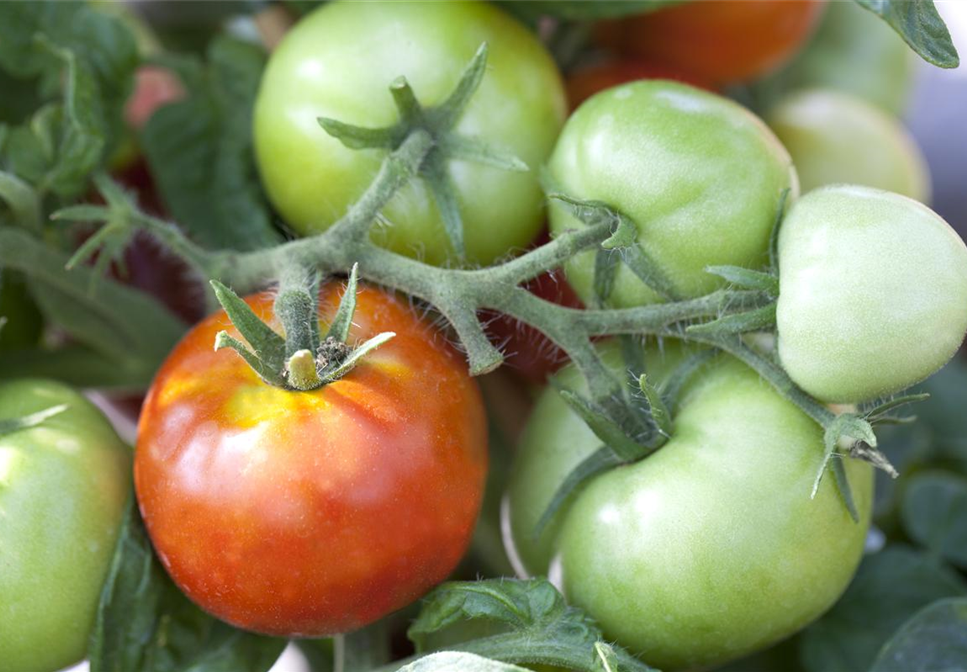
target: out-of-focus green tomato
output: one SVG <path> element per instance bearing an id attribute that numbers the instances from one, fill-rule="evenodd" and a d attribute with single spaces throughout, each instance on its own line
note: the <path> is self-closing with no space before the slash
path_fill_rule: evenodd
<path id="1" fill-rule="evenodd" d="M 55 672 L 84 658 L 100 595 L 111 561 L 125 505 L 130 492 L 132 451 L 120 439 L 101 412 L 75 390 L 53 381 L 24 379 L 0 384 L 0 420 L 20 417 L 66 403 L 68 409 L 36 426 L 0 436 L 0 668 L 5 672 Z"/>
<path id="2" fill-rule="evenodd" d="M 837 89 L 858 95 L 888 112 L 899 115 L 905 110 L 917 65 L 917 56 L 884 21 L 851 1 L 832 1 L 815 36 L 801 53 L 785 68 L 762 83 L 764 89 L 776 92 L 818 87 Z"/>
<path id="3" fill-rule="evenodd" d="M 788 150 L 798 173 L 803 194 L 824 185 L 844 183 L 864 185 L 898 193 L 922 202 L 928 202 L 930 197 L 930 182 L 926 162 L 914 140 L 897 119 L 861 98 L 844 92 L 818 89 L 793 93 L 785 98 L 765 116 L 767 122 Z"/>

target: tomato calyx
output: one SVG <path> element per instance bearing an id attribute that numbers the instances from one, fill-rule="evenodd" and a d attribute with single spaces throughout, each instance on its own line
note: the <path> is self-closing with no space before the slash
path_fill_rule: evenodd
<path id="1" fill-rule="evenodd" d="M 458 134 L 455 128 L 474 93 L 478 88 L 485 74 L 488 50 L 487 44 L 483 42 L 463 72 L 450 95 L 440 105 L 423 107 L 405 77 L 399 77 L 391 83 L 389 89 L 399 112 L 399 121 L 393 125 L 376 129 L 357 126 L 326 117 L 319 117 L 318 122 L 325 131 L 351 149 L 381 149 L 391 151 L 397 150 L 409 136 L 417 132 L 428 132 L 432 139 L 432 147 L 423 159 L 417 173 L 428 185 L 438 208 L 449 241 L 459 260 L 465 259 L 466 253 L 462 218 L 447 164 L 452 160 L 470 161 L 504 170 L 526 172 L 530 167 L 514 155 L 486 143 L 477 137 Z"/>
<path id="2" fill-rule="evenodd" d="M 0 436 L 5 436 L 21 430 L 35 427 L 41 424 L 48 419 L 68 410 L 68 404 L 59 404 L 40 411 L 35 412 L 28 415 L 0 420 Z"/>
<path id="3" fill-rule="evenodd" d="M 232 322 L 251 347 L 233 337 L 226 331 L 220 331 L 216 336 L 214 347 L 216 351 L 225 348 L 232 349 L 241 356 L 265 383 L 292 391 L 310 391 L 340 379 L 350 371 L 370 352 L 395 336 L 394 332 L 383 332 L 354 347 L 347 343 L 355 307 L 358 282 L 358 265 L 354 265 L 336 313 L 325 336 L 321 336 L 317 311 L 320 280 L 318 273 L 292 269 L 283 275 L 274 309 L 283 326 L 285 336 L 280 335 L 259 319 L 248 305 L 231 290 L 215 280 L 211 283 L 217 297 Z"/>

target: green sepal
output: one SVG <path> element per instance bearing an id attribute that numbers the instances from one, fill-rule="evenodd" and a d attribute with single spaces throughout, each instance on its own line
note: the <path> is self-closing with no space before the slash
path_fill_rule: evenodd
<path id="1" fill-rule="evenodd" d="M 320 117 L 316 120 L 326 133 L 338 140 L 349 149 L 395 149 L 405 137 L 405 131 L 399 126 L 375 129 L 357 126 L 326 117 Z"/>
<path id="2" fill-rule="evenodd" d="M 845 469 L 842 456 L 835 455 L 831 457 L 830 467 L 833 473 L 837 491 L 853 522 L 858 524 L 859 520 L 859 515 Z"/>
<path id="3" fill-rule="evenodd" d="M 353 348 L 347 357 L 330 369 L 323 370 L 320 375 L 321 381 L 323 385 L 339 379 L 350 371 L 368 354 L 396 336 L 395 332 L 382 332 L 361 344 Z"/>
<path id="4" fill-rule="evenodd" d="M 445 157 L 435 153 L 431 153 L 424 162 L 421 168 L 421 175 L 429 187 L 444 225 L 445 233 L 458 260 L 464 260 L 466 255 L 462 217 L 456 198 L 455 191 L 445 161 Z"/>
<path id="5" fill-rule="evenodd" d="M 647 375 L 643 373 L 638 377 L 638 385 L 648 404 L 650 415 L 654 422 L 659 432 L 666 440 L 671 436 L 673 427 L 672 416 L 661 395 L 657 388 L 650 383 L 647 379 Z"/>
<path id="6" fill-rule="evenodd" d="M 563 389 L 558 392 L 571 409 L 580 416 L 597 437 L 613 450 L 624 461 L 633 461 L 643 457 L 647 450 L 636 441 L 627 435 L 624 429 L 610 418 L 608 414 L 600 407 L 581 396 L 570 390 Z"/>
<path id="7" fill-rule="evenodd" d="M 757 271 L 737 266 L 724 265 L 706 267 L 706 272 L 721 277 L 733 285 L 748 289 L 764 291 L 774 296 L 779 296 L 779 279 L 774 273 Z"/>
<path id="8" fill-rule="evenodd" d="M 613 291 L 620 258 L 617 254 L 610 250 L 599 248 L 595 253 L 595 264 L 593 278 L 593 290 L 595 307 L 605 307 Z"/>
<path id="9" fill-rule="evenodd" d="M 258 367 L 253 366 L 263 378 L 270 382 L 280 376 L 285 364 L 286 340 L 258 318 L 245 301 L 240 298 L 230 289 L 215 279 L 210 282 L 217 299 L 238 331 L 248 342 L 254 352 L 254 356 L 259 363 Z M 238 342 L 236 338 L 225 342 L 223 346 L 235 347 L 231 341 Z"/>
<path id="10" fill-rule="evenodd" d="M 356 305 L 356 297 L 358 289 L 358 264 L 354 263 L 348 278 L 347 284 L 335 315 L 326 334 L 326 339 L 331 338 L 342 343 L 346 343 L 348 338 Z"/>
<path id="11" fill-rule="evenodd" d="M 269 366 L 254 353 L 247 348 L 245 344 L 231 336 L 225 331 L 221 331 L 216 334 L 214 346 L 215 351 L 227 348 L 234 350 L 266 383 L 279 387 L 284 387 L 286 382 L 279 372 L 280 369 L 275 369 Z"/>
<path id="12" fill-rule="evenodd" d="M 534 528 L 532 532 L 533 539 L 537 541 L 558 512 L 571 495 L 587 482 L 599 474 L 626 463 L 613 449 L 606 445 L 599 448 L 583 460 L 567 474 L 564 480 L 558 487 Z"/>
<path id="13" fill-rule="evenodd" d="M 439 128 L 452 128 L 456 125 L 484 77 L 489 53 L 487 42 L 483 42 L 462 72 L 457 84 L 444 102 L 437 106 L 426 111 L 426 115 L 431 123 Z"/>
<path id="14" fill-rule="evenodd" d="M 438 145 L 443 154 L 452 160 L 461 160 L 475 163 L 511 172 L 529 172 L 530 168 L 526 163 L 511 153 L 501 150 L 478 138 L 453 135 L 442 138 Z"/>
<path id="15" fill-rule="evenodd" d="M 709 322 L 687 326 L 686 331 L 689 334 L 708 336 L 739 334 L 754 331 L 772 330 L 776 324 L 776 303 L 771 304 L 745 312 L 728 315 Z"/>
<path id="16" fill-rule="evenodd" d="M 868 410 L 864 413 L 864 417 L 873 425 L 882 424 L 902 424 L 914 420 L 914 415 L 907 418 L 892 416 L 891 412 L 897 409 L 910 404 L 922 402 L 930 398 L 930 393 L 921 393 L 908 395 L 900 396 L 878 404 Z"/>
<path id="17" fill-rule="evenodd" d="M 61 404 L 20 417 L 0 420 L 0 436 L 4 436 L 22 430 L 38 426 L 48 419 L 66 411 L 69 405 Z"/>

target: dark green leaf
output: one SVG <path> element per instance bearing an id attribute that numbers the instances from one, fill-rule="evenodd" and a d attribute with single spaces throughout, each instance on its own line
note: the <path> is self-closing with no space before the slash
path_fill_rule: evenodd
<path id="1" fill-rule="evenodd" d="M 149 387 L 160 360 L 139 362 L 126 359 L 116 359 L 82 345 L 70 345 L 53 350 L 35 348 L 6 351 L 0 350 L 0 378 L 11 379 L 26 377 L 41 377 L 59 380 L 75 387 L 124 392 L 141 392 Z"/>
<path id="2" fill-rule="evenodd" d="M 252 109 L 265 59 L 265 53 L 255 45 L 223 36 L 215 39 L 209 48 L 207 68 L 203 69 L 198 82 L 188 81 L 189 98 L 161 108 L 151 117 L 142 134 L 142 145 L 161 194 L 173 217 L 198 243 L 210 248 L 248 250 L 271 246 L 282 239 L 272 225 L 268 205 L 261 189 L 255 166 L 252 144 Z"/>
<path id="3" fill-rule="evenodd" d="M 937 471 L 917 474 L 910 479 L 905 492 L 901 512 L 904 528 L 912 539 L 930 549 L 961 569 L 967 569 L 967 480 L 954 474 Z"/>
<path id="4" fill-rule="evenodd" d="M 923 607 L 940 598 L 967 595 L 967 583 L 953 571 L 927 555 L 897 544 L 864 559 L 855 578 L 840 601 L 821 619 L 805 631 L 800 640 L 801 659 L 807 672 L 822 672 L 867 670 L 883 645 L 902 623 Z"/>
<path id="5" fill-rule="evenodd" d="M 959 64 L 959 57 L 946 26 L 936 9 L 933 0 L 854 0 L 859 4 L 882 18 L 901 35 L 910 47 L 929 63 L 944 68 L 956 68 Z"/>
<path id="6" fill-rule="evenodd" d="M 923 609 L 906 622 L 881 651 L 869 672 L 967 672 L 967 598 L 951 598 L 938 601 Z"/>
<path id="7" fill-rule="evenodd" d="M 154 556 L 132 495 L 111 566 L 102 594 L 89 650 L 92 672 L 265 672 L 273 665 L 286 645 L 286 640 L 263 637 L 238 630 L 205 614 L 185 597 L 170 580 Z"/>
<path id="8" fill-rule="evenodd" d="M 68 258 L 18 230 L 0 228 L 0 266 L 21 271 L 27 278 L 31 293 L 46 316 L 69 334 L 72 338 L 118 364 L 121 368 L 141 372 L 149 377 L 184 333 L 184 325 L 152 297 L 107 279 L 102 279 L 97 296 L 91 296 L 87 290 L 93 271 L 85 266 L 68 272 L 64 268 Z"/>

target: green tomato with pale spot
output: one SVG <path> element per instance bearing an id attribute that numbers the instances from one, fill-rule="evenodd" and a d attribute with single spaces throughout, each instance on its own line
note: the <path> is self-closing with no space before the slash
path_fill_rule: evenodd
<path id="1" fill-rule="evenodd" d="M 258 166 L 267 194 L 288 225 L 301 236 L 321 233 L 343 216 L 374 180 L 387 151 L 350 149 L 321 129 L 318 119 L 322 116 L 357 126 L 376 128 L 394 125 L 400 117 L 388 87 L 403 76 L 424 108 L 440 104 L 450 95 L 479 47 L 486 42 L 489 52 L 485 74 L 455 127 L 458 134 L 524 161 L 530 170 L 520 173 L 464 160 L 450 160 L 448 170 L 463 223 L 467 262 L 485 264 L 526 246 L 538 235 L 544 221 L 543 196 L 537 176 L 552 148 L 567 113 L 562 79 L 552 58 L 534 34 L 490 3 L 330 2 L 302 19 L 284 38 L 265 68 L 254 110 L 254 141 Z M 373 240 L 390 249 L 437 265 L 456 261 L 432 192 L 422 179 L 414 179 L 400 189 L 382 211 L 386 224 L 373 227 Z"/>
<path id="2" fill-rule="evenodd" d="M 796 385 L 824 402 L 857 403 L 892 394 L 922 380 L 941 368 L 958 350 L 967 331 L 967 247 L 955 231 L 926 205 L 900 195 L 865 187 L 838 185 L 815 190 L 802 198 L 783 221 L 779 235 L 780 292 L 777 307 L 778 352 L 783 366 Z"/>
<path id="3" fill-rule="evenodd" d="M 567 122 L 549 162 L 549 174 L 555 189 L 582 200 L 600 201 L 629 217 L 637 227 L 637 242 L 680 298 L 694 297 L 723 286 L 723 280 L 706 272 L 709 265 L 733 265 L 758 268 L 766 262 L 769 240 L 785 191 L 794 199 L 798 192 L 798 181 L 788 153 L 762 121 L 740 105 L 712 93 L 668 81 L 639 81 L 607 90 L 584 102 Z M 624 264 L 619 265 L 609 303 L 618 308 L 658 302 L 661 298 Z M 580 253 L 565 265 L 568 281 L 586 304 L 594 299 L 595 252 Z M 583 225 L 563 205 L 551 202 L 550 227 L 554 236 Z"/>
<path id="4" fill-rule="evenodd" d="M 804 194 L 826 184 L 858 184 L 895 192 L 925 203 L 930 200 L 930 180 L 925 158 L 911 135 L 897 119 L 868 102 L 851 94 L 828 90 L 815 89 L 795 93 L 783 99 L 765 116 L 766 121 L 791 154 Z"/>
<path id="5" fill-rule="evenodd" d="M 810 495 L 824 459 L 823 429 L 748 367 L 727 355 L 720 355 L 692 376 L 676 406 L 672 438 L 649 458 L 597 475 L 567 502 L 538 543 L 533 537 L 533 526 L 567 473 L 601 444 L 551 388 L 544 393 L 525 432 L 504 507 L 509 546 L 522 572 L 556 577 L 569 601 L 587 611 L 610 638 L 666 672 L 709 668 L 763 648 L 798 631 L 827 610 L 845 590 L 859 562 L 871 514 L 873 475 L 869 464 L 847 459 L 845 469 L 860 521 L 854 523 L 831 477 L 824 477 L 814 498 Z M 660 380 L 676 358 L 653 351 L 647 357 Z M 577 374 L 567 370 L 561 383 Z"/>
<path id="6" fill-rule="evenodd" d="M 103 414 L 78 392 L 58 382 L 29 379 L 0 383 L 0 420 L 16 418 L 64 404 L 67 409 L 36 426 L 0 435 L 0 647 L 0 666 L 6 672 L 54 672 L 84 659 L 95 620 L 100 594 L 109 569 L 131 486 L 132 450 L 121 441 Z"/>

